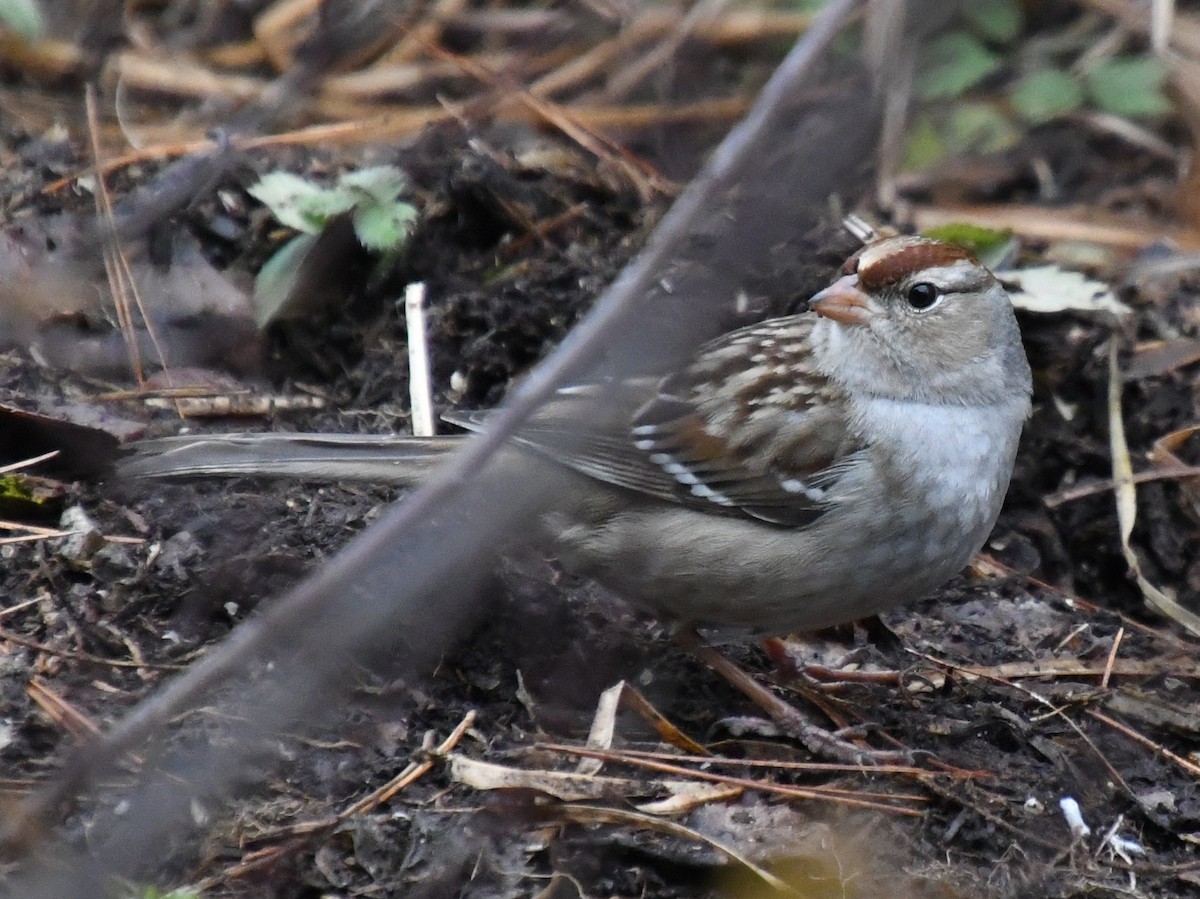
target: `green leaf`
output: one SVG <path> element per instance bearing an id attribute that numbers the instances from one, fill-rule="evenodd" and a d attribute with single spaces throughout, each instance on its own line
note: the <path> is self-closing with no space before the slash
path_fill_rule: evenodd
<path id="1" fill-rule="evenodd" d="M 959 97 L 978 84 L 1001 65 L 1000 58 L 987 49 L 979 39 L 966 32 L 953 32 L 937 39 L 929 45 L 922 67 L 915 80 L 915 89 L 919 98 L 925 100 Z"/>
<path id="2" fill-rule="evenodd" d="M 1083 88 L 1075 77 L 1064 71 L 1053 69 L 1047 69 L 1025 75 L 1012 90 L 1011 99 L 1018 114 L 1027 121 L 1034 124 L 1045 122 L 1074 111 L 1080 107 L 1084 98 Z"/>
<path id="3" fill-rule="evenodd" d="M 18 498 L 32 501 L 33 495 L 25 478 L 14 474 L 0 476 L 0 496 L 7 498 Z"/>
<path id="4" fill-rule="evenodd" d="M 44 24 L 39 6 L 35 0 L 0 0 L 0 27 L 12 31 L 27 43 L 31 43 L 39 39 L 43 32 Z"/>
<path id="5" fill-rule="evenodd" d="M 391 252 L 401 247 L 407 239 L 415 224 L 418 214 L 416 208 L 410 204 L 396 201 L 389 203 L 364 204 L 357 209 L 353 216 L 354 229 L 359 240 L 369 251 L 385 253 Z"/>
<path id="6" fill-rule="evenodd" d="M 914 120 L 907 135 L 902 165 L 905 171 L 917 171 L 931 167 L 945 157 L 946 151 L 944 138 L 929 115 L 921 115 Z"/>
<path id="7" fill-rule="evenodd" d="M 922 232 L 924 236 L 962 247 L 990 268 L 996 266 L 1006 258 L 1012 248 L 1014 239 L 1012 229 L 991 229 L 964 222 L 953 222 L 945 225 L 927 229 Z"/>
<path id="8" fill-rule="evenodd" d="M 952 153 L 985 153 L 998 152 L 1012 147 L 1020 139 L 1021 131 L 999 108 L 992 104 L 980 102 L 955 104 L 951 109 L 945 135 L 948 150 Z"/>
<path id="9" fill-rule="evenodd" d="M 1088 92 L 1098 108 L 1115 115 L 1127 117 L 1148 117 L 1166 115 L 1173 107 L 1163 90 L 1167 72 L 1164 66 L 1154 57 L 1125 55 L 1113 57 L 1097 65 L 1087 73 Z"/>
<path id="10" fill-rule="evenodd" d="M 302 209 L 302 202 L 316 204 L 321 202 L 315 198 L 323 192 L 320 187 L 297 175 L 287 172 L 273 172 L 265 175 L 254 185 L 247 190 L 249 194 L 266 205 L 281 223 L 296 230 L 311 233 L 320 229 L 320 225 L 314 225 Z"/>
<path id="11" fill-rule="evenodd" d="M 318 236 L 310 234 L 300 234 L 284 245 L 261 267 L 255 279 L 253 302 L 256 322 L 262 328 L 275 319 L 291 295 L 304 259 L 318 240 Z"/>
<path id="12" fill-rule="evenodd" d="M 310 227 L 300 229 L 310 233 L 322 230 L 332 218 L 353 209 L 365 200 L 363 195 L 349 188 L 341 186 L 328 189 L 319 189 L 317 192 L 296 198 L 295 211 Z"/>
<path id="13" fill-rule="evenodd" d="M 407 177 L 403 171 L 394 166 L 384 165 L 346 173 L 339 180 L 339 186 L 360 190 L 379 202 L 388 203 L 400 196 L 409 187 Z"/>
<path id="14" fill-rule="evenodd" d="M 270 173 L 248 190 L 250 194 L 265 204 L 281 223 L 306 234 L 318 234 L 334 217 L 352 211 L 355 233 L 364 247 L 376 252 L 390 252 L 401 246 L 410 234 L 418 215 L 416 207 L 396 199 L 409 185 L 402 170 L 392 166 L 380 166 L 347 173 L 340 178 L 336 187 L 322 188 L 297 175 L 285 172 Z M 279 252 L 264 268 L 268 281 L 279 277 L 272 269 L 284 252 L 296 249 L 290 245 Z"/>
<path id="15" fill-rule="evenodd" d="M 1022 26 L 1022 11 L 1018 0 L 967 0 L 961 6 L 961 13 L 977 33 L 989 40 L 999 43 L 1010 43 L 1020 34 Z"/>
<path id="16" fill-rule="evenodd" d="M 20 474 L 0 475 L 0 519 L 31 521 L 43 520 L 53 514 L 54 499 L 46 495 L 46 491 L 37 491 L 26 477 Z"/>

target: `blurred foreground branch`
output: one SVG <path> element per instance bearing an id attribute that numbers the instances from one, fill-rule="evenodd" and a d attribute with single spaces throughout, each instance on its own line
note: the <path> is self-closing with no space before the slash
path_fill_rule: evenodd
<path id="1" fill-rule="evenodd" d="M 775 73 L 747 119 L 734 130 L 666 216 L 639 258 L 611 286 L 588 319 L 514 391 L 510 401 L 439 475 L 396 507 L 323 568 L 213 648 L 186 673 L 129 712 L 103 738 L 71 755 L 61 774 L 4 821 L 3 841 L 7 847 L 37 847 L 36 857 L 47 858 L 10 884 L 12 896 L 76 896 L 100 891 L 103 877 L 132 875 L 155 862 L 148 855 L 191 831 L 235 781 L 252 780 L 259 765 L 270 763 L 271 738 L 297 721 L 314 719 L 332 704 L 353 665 L 385 652 L 401 661 L 404 676 L 422 674 L 483 611 L 471 583 L 484 572 L 497 545 L 554 500 L 556 477 L 542 465 L 524 478 L 498 477 L 488 463 L 526 419 L 565 382 L 653 361 L 669 368 L 700 341 L 722 330 L 743 283 L 757 272 L 780 268 L 832 193 L 860 190 L 873 145 L 876 113 L 866 78 L 848 93 L 798 111 L 825 51 L 856 5 L 855 0 L 832 1 Z M 51 847 L 47 828 L 57 814 L 135 747 L 145 762 L 139 783 L 121 793 L 122 815 L 101 815 L 90 831 L 88 855 Z M 167 725 L 202 701 L 216 704 L 219 712 L 195 738 Z"/>

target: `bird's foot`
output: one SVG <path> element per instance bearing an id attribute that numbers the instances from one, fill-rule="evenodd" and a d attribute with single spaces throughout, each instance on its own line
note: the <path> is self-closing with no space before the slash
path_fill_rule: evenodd
<path id="1" fill-rule="evenodd" d="M 816 756 L 839 763 L 856 765 L 913 764 L 920 758 L 930 755 L 922 751 L 902 750 L 877 750 L 858 742 L 872 728 L 862 726 L 830 731 L 812 723 L 800 711 L 774 694 L 716 649 L 704 642 L 693 632 L 681 630 L 674 635 L 677 641 L 765 711 L 781 733 L 800 742 Z"/>

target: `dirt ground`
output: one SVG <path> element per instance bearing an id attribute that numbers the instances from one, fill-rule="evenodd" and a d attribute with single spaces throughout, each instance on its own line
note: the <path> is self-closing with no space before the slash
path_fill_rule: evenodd
<path id="1" fill-rule="evenodd" d="M 804 748 L 775 734 L 743 697 L 665 637 L 659 625 L 535 554 L 506 561 L 485 585 L 494 611 L 422 681 L 392 677 L 385 662 L 357 666 L 343 703 L 313 731 L 279 734 L 276 755 L 247 772 L 224 806 L 203 810 L 189 839 L 145 847 L 125 896 L 192 884 L 203 896 L 741 897 L 773 895 L 781 885 L 809 897 L 1187 897 L 1200 890 L 1200 643 L 1146 606 L 1123 555 L 1113 490 L 1069 491 L 1111 479 L 1108 344 L 1116 339 L 1124 375 L 1122 415 L 1136 470 L 1161 437 L 1195 424 L 1199 277 L 1192 268 L 1138 280 L 1123 256 L 1100 268 L 1133 312 L 1123 320 L 1068 311 L 1018 316 L 1035 378 L 1034 405 L 1001 521 L 978 564 L 931 597 L 859 625 L 786 642 L 798 675 L 779 670 L 756 646 L 728 647 L 729 654 L 823 724 L 868 724 L 864 745 L 922 750 L 915 767 L 852 769 L 815 765 Z M 384 432 L 408 428 L 405 328 L 393 302 L 408 282 L 425 281 L 429 292 L 435 399 L 440 409 L 489 407 L 556 345 L 639 248 L 669 203 L 668 191 L 649 197 L 558 132 L 464 119 L 433 125 L 399 147 L 267 150 L 246 157 L 135 244 L 135 271 L 170 270 L 240 289 L 280 242 L 280 229 L 245 192 L 258 173 L 285 168 L 323 179 L 341 168 L 391 162 L 407 172 L 422 216 L 410 243 L 381 270 L 354 247 L 341 247 L 337 300 L 263 331 L 228 311 L 160 312 L 161 335 L 182 370 L 214 392 L 322 399 L 323 407 L 189 421 L 190 428 Z M 376 521 L 397 492 L 374 486 L 225 482 L 124 484 L 94 473 L 36 481 L 34 495 L 7 498 L 0 518 L 69 531 L 84 513 L 104 539 L 44 538 L 0 543 L 0 782 L 8 807 L 55 772 L 65 752 L 124 713 Z M 7 336 L 0 358 L 0 403 L 98 426 L 125 438 L 175 433 L 181 422 L 170 408 L 151 408 L 134 392 L 121 336 L 84 307 L 0 312 Z M 45 186 L 89 164 L 81 143 L 10 115 L 0 123 L 0 219 L 8 243 L 49 255 L 83 244 L 70 223 L 91 213 L 91 196 Z M 1051 123 L 993 162 L 1010 172 L 1037 158 L 1057 174 L 1060 205 L 1161 214 L 1176 168 L 1118 138 Z M 1194 483 L 1163 477 L 1138 487 L 1139 517 L 1131 542 L 1151 582 L 1172 587 L 1184 607 L 1200 612 L 1200 553 Z M 694 743 L 668 739 L 629 701 L 617 719 L 603 793 L 565 797 L 551 772 L 575 771 L 602 693 L 623 680 Z M 831 209 L 814 209 L 802 270 L 772 296 L 780 306 L 820 288 L 850 244 Z M 628 149 L 683 182 L 721 129 L 665 129 Z M 76 848 L 99 844 L 112 796 L 64 809 L 58 832 Z M 11 74 L 0 101 L 71 98 L 68 88 L 30 87 Z M 112 179 L 117 197 L 162 174 L 165 163 L 142 163 Z M 976 201 L 1028 203 L 1036 185 L 1016 177 Z M 372 795 L 413 762 L 428 767 L 387 798 Z M 494 789 L 474 761 L 527 773 Z M 67 269 L 101 283 L 103 266 L 73 257 Z M 1062 801 L 1075 800 L 1090 833 L 1072 833 Z M 1053 241 L 1027 241 L 1024 260 L 1045 261 Z M 764 62 L 731 55 L 713 78 Z M 430 752 L 469 719 L 450 753 Z M 872 213 L 867 190 L 843 204 Z M 1175 452 L 1188 465 L 1197 453 L 1182 439 Z M 0 876 L 16 877 L 23 862 L 8 858 Z M 1162 241 L 1138 258 L 1171 254 Z"/>

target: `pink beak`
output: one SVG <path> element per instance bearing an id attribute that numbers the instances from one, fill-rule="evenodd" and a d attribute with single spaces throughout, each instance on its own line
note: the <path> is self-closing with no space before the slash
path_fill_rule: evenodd
<path id="1" fill-rule="evenodd" d="M 872 313 L 868 304 L 868 297 L 858 286 L 858 275 L 846 275 L 815 295 L 809 302 L 809 308 L 824 317 L 846 325 L 866 325 L 870 320 Z"/>

